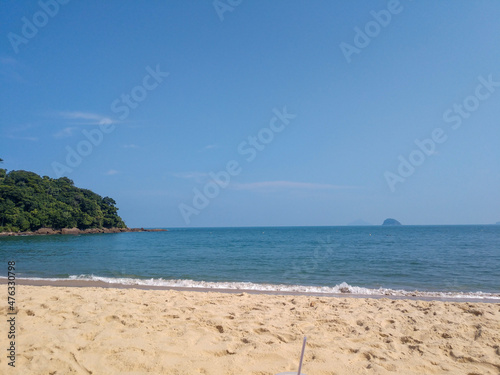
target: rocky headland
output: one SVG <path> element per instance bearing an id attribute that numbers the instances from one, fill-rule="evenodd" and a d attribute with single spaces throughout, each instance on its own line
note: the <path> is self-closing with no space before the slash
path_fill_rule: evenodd
<path id="1" fill-rule="evenodd" d="M 17 232 L 0 232 L 0 236 L 24 236 L 47 235 L 75 235 L 88 234 L 111 233 L 138 232 L 157 232 L 168 231 L 165 229 L 155 229 L 133 228 L 91 228 L 87 229 L 69 228 L 56 229 L 48 228 L 41 228 L 35 231 Z"/>

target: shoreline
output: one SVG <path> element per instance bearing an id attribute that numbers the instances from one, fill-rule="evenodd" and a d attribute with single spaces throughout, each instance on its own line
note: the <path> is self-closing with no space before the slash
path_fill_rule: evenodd
<path id="1" fill-rule="evenodd" d="M 130 289 L 145 290 L 190 292 L 207 293 L 239 294 L 243 293 L 251 295 L 288 296 L 322 297 L 327 298 L 332 298 L 377 299 L 423 301 L 429 302 L 434 301 L 442 302 L 500 304 L 500 299 L 489 298 L 459 297 L 432 296 L 418 295 L 396 295 L 341 293 L 301 292 L 297 291 L 277 291 L 246 289 L 212 288 L 196 287 L 166 286 L 145 285 L 135 284 L 112 283 L 96 280 L 85 280 L 63 279 L 58 280 L 42 279 L 30 279 L 16 278 L 16 284 L 20 286 L 32 286 L 41 287 L 45 286 L 54 287 L 84 288 L 123 289 Z M 0 285 L 4 285 L 8 282 L 7 278 L 0 278 Z"/>
<path id="2" fill-rule="evenodd" d="M 51 235 L 70 235 L 93 234 L 100 234 L 117 233 L 140 232 L 158 232 L 169 231 L 166 229 L 155 229 L 133 228 L 91 228 L 87 229 L 69 228 L 56 229 L 48 228 L 41 228 L 36 231 L 16 232 L 0 232 L 0 237 L 19 236 L 28 236 Z"/>

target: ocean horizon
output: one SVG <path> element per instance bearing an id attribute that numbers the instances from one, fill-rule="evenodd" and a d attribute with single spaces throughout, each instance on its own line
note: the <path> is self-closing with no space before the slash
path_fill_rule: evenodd
<path id="1" fill-rule="evenodd" d="M 60 280 L 97 281 L 113 285 L 192 288 L 327 294 L 421 297 L 500 300 L 500 225 L 486 225 L 379 226 L 263 227 L 166 228 L 168 232 L 2 237 L 0 257 L 5 265 L 9 261 L 16 261 L 16 275 L 18 279 L 54 281 Z M 0 270 L 0 278 L 7 277 L 7 266 Z"/>

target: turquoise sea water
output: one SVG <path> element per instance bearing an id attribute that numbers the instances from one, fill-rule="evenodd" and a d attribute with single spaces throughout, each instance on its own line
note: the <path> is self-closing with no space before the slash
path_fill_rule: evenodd
<path id="1" fill-rule="evenodd" d="M 111 283 L 285 291 L 401 295 L 416 291 L 424 295 L 466 296 L 500 298 L 500 225 L 485 226 L 313 227 L 211 228 L 171 229 L 167 232 L 18 237 L 0 237 L 0 276 L 7 276 L 7 261 L 14 260 L 17 266 L 17 278 L 27 278 L 100 280 Z"/>

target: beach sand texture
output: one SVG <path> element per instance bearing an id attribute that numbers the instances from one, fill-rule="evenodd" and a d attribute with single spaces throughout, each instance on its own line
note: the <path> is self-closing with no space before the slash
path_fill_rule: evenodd
<path id="1" fill-rule="evenodd" d="M 289 296 L 160 290 L 97 288 L 18 286 L 16 296 L 18 311 L 16 346 L 17 354 L 15 370 L 8 366 L 6 355 L 0 355 L 0 374 L 135 374 L 243 374 L 264 375 L 296 370 L 304 335 L 308 338 L 302 371 L 309 375 L 344 374 L 451 374 L 455 375 L 500 374 L 500 304 L 464 303 L 432 301 Z M 0 326 L 0 336 L 4 352 L 7 342 L 7 324 L 5 320 Z M 2 316 L 6 317 L 7 309 L 5 302 L 0 309 Z"/>

